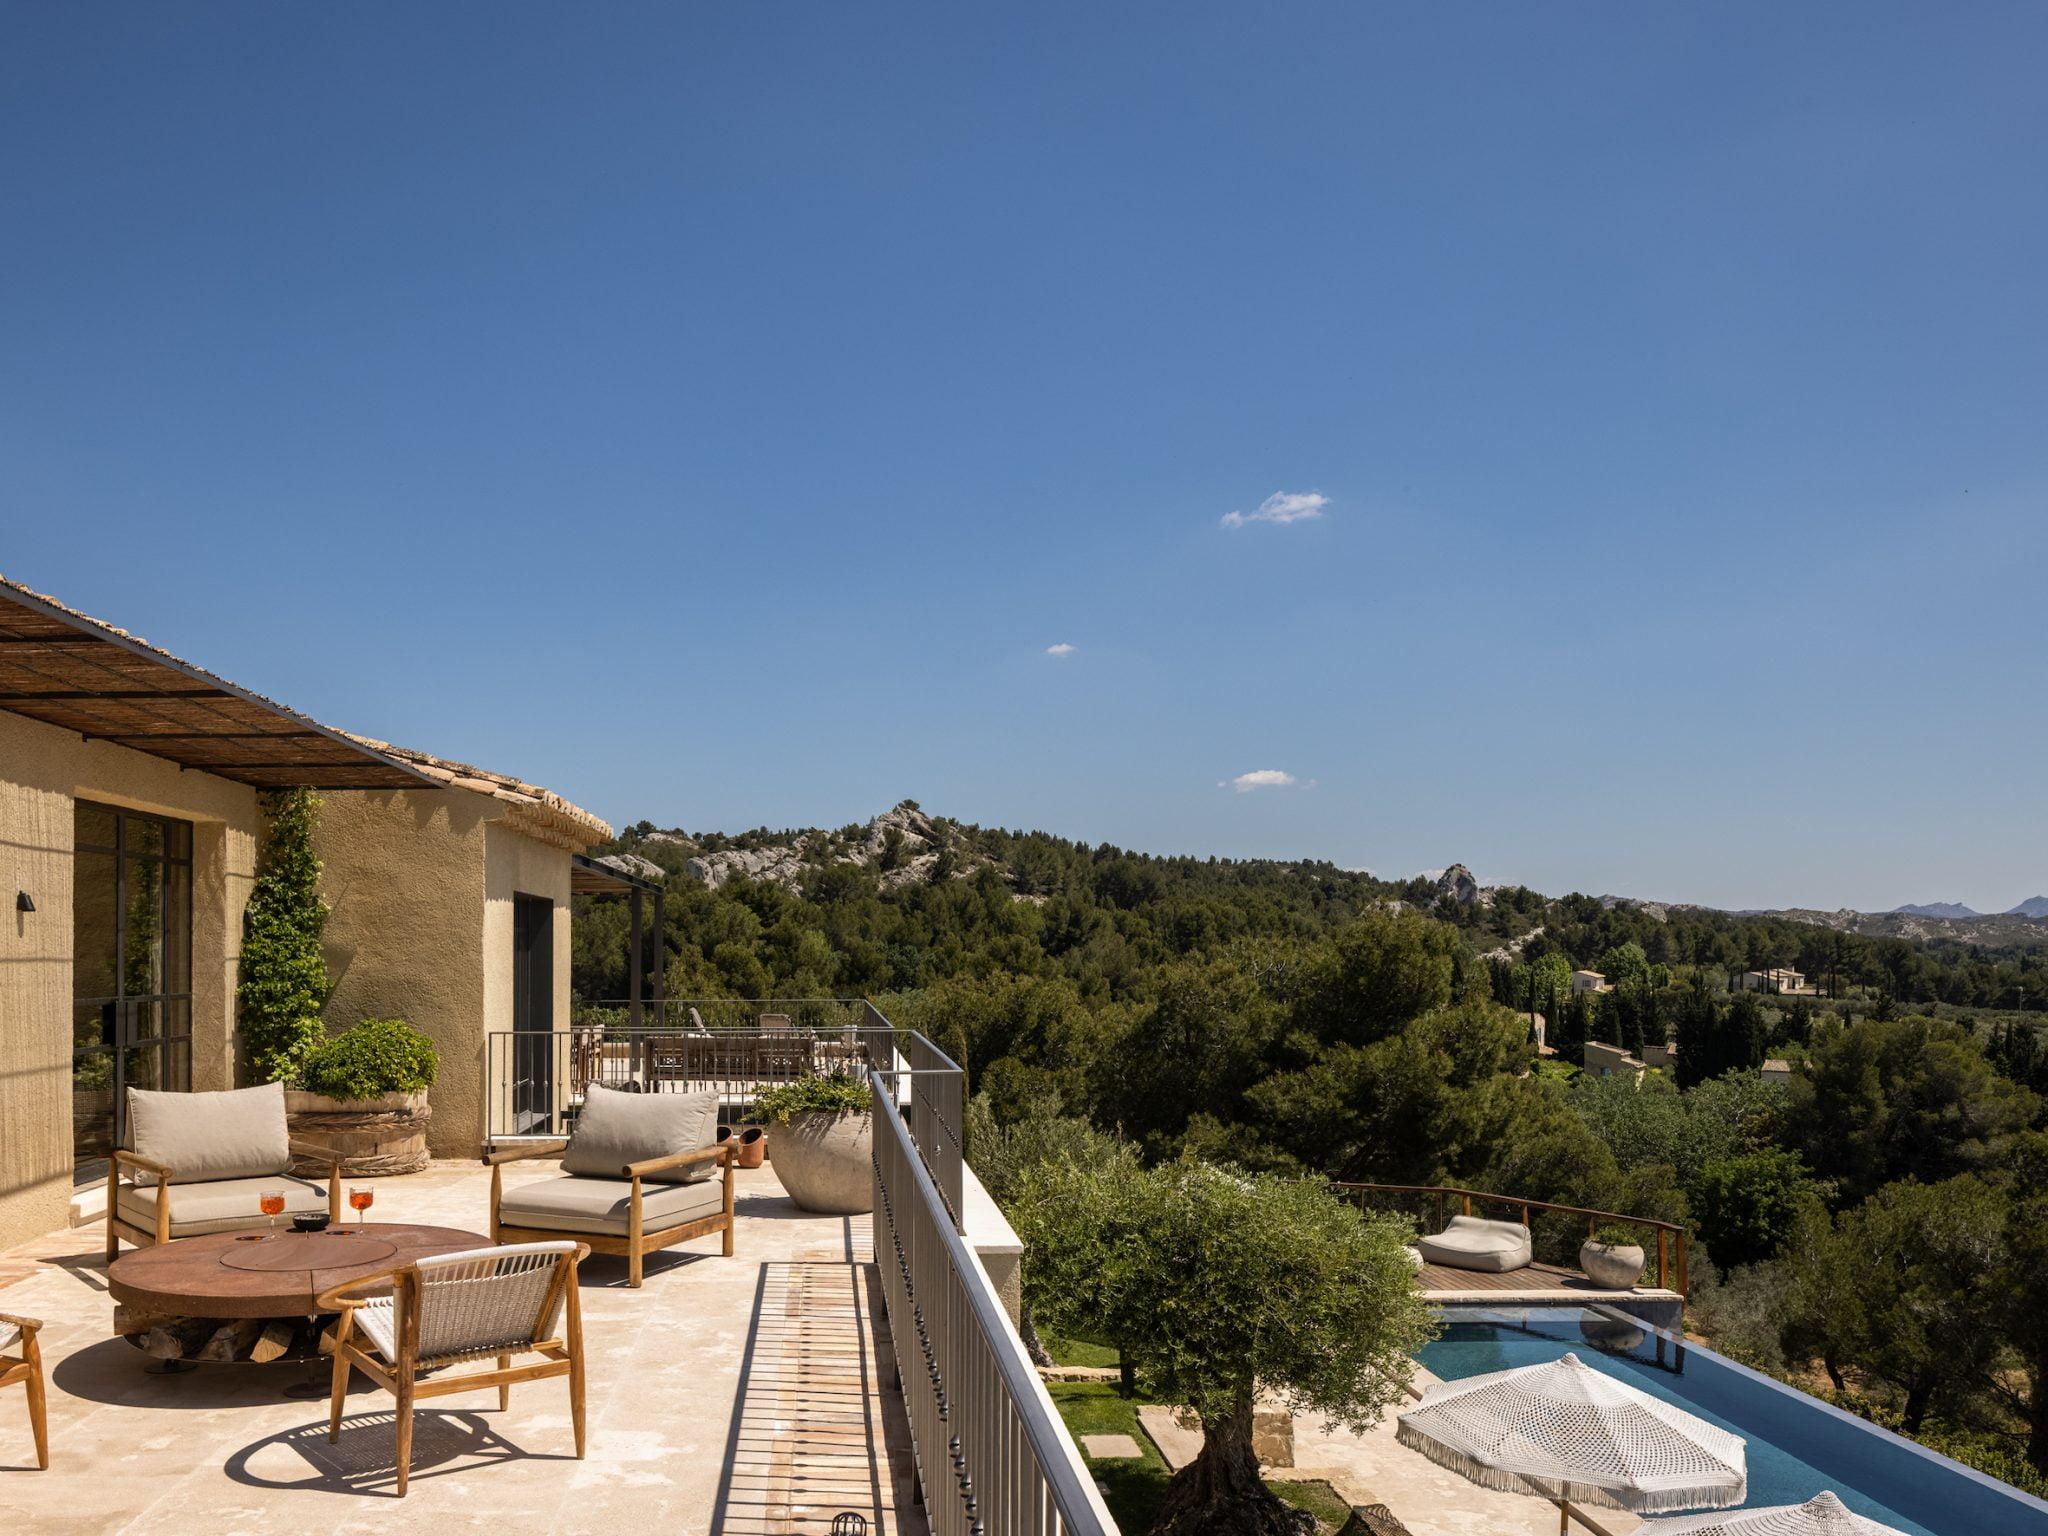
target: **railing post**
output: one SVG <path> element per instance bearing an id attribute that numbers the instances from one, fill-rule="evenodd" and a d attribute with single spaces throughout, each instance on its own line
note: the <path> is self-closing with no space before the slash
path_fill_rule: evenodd
<path id="1" fill-rule="evenodd" d="M 629 1022 L 632 1027 L 639 1028 L 643 1022 L 643 974 L 644 952 L 643 929 L 643 900 L 641 890 L 636 886 L 631 892 L 629 900 L 630 923 L 629 958 Z"/>
<path id="2" fill-rule="evenodd" d="M 656 889 L 653 899 L 653 920 L 652 989 L 657 1023 L 666 1026 L 665 977 L 665 887 Z"/>
<path id="3" fill-rule="evenodd" d="M 1676 1236 L 1677 1254 L 1677 1291 L 1682 1297 L 1688 1293 L 1688 1271 L 1687 1264 L 1688 1236 L 1682 1229 Z"/>
<path id="4" fill-rule="evenodd" d="M 1462 1214 L 1467 1217 L 1472 1216 L 1472 1204 L 1470 1194 L 1463 1194 L 1461 1197 L 1461 1204 Z"/>
<path id="5" fill-rule="evenodd" d="M 1658 1283 L 1660 1289 L 1668 1289 L 1668 1251 L 1670 1234 L 1667 1229 L 1660 1228 L 1657 1233 Z"/>

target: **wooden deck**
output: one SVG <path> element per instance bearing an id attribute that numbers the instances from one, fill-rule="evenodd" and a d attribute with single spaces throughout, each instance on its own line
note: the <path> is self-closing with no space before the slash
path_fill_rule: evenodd
<path id="1" fill-rule="evenodd" d="M 1500 1300 L 1577 1302 L 1631 1298 L 1675 1299 L 1675 1293 L 1646 1285 L 1627 1291 L 1604 1290 L 1578 1270 L 1534 1262 L 1521 1270 L 1499 1273 L 1467 1270 L 1432 1264 L 1422 1265 L 1417 1273 L 1418 1286 L 1429 1299 L 1440 1301 L 1481 1301 Z"/>

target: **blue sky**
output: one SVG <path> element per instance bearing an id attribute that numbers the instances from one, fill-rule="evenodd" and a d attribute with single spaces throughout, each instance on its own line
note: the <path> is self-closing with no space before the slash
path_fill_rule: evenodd
<path id="1" fill-rule="evenodd" d="M 2010 903 L 2048 887 L 2041 611 L 2048 495 L 2048 12 L 2036 6 L 945 6 L 8 6 L 0 86 L 0 569 L 329 721 L 538 779 L 609 817 L 702 828 L 845 823 L 909 794 L 940 813 L 1165 851 L 1321 856 L 1395 875 L 1462 859 L 1490 879 L 1730 904 Z"/>

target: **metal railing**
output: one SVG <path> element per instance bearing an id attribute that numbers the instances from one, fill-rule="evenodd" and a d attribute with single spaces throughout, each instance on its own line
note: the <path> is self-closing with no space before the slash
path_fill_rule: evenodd
<path id="1" fill-rule="evenodd" d="M 872 1105 L 875 1253 L 926 1514 L 934 1536 L 1117 1536 L 1116 1528 L 979 1259 L 964 1235 L 964 1071 L 923 1034 L 897 1028 L 865 1000 L 665 1000 L 643 1006 L 643 1027 L 629 1027 L 625 1006 L 579 1004 L 573 1029 L 486 1034 L 486 1123 L 491 1141 L 565 1135 L 592 1082 L 640 1092 L 718 1092 L 731 1120 L 739 1120 L 764 1088 L 809 1076 L 860 1074 L 867 1082 Z"/>
<path id="2" fill-rule="evenodd" d="M 926 1160 L 942 1149 L 914 1137 L 912 1126 L 894 1112 L 895 1086 L 878 1070 L 870 1079 L 874 1100 L 874 1244 L 927 1520 L 934 1536 L 1112 1536 L 1117 1530 L 981 1264 L 956 1227 L 957 1198 L 944 1196 Z M 927 1041 L 931 1059 L 953 1065 Z"/>
<path id="3" fill-rule="evenodd" d="M 628 1027 L 623 1014 L 579 1008 L 575 1028 L 557 1031 L 495 1031 L 485 1034 L 484 1089 L 486 1140 L 551 1139 L 569 1135 L 591 1083 L 633 1092 L 718 1092 L 723 1118 L 744 1124 L 756 1099 L 769 1088 L 811 1077 L 884 1075 L 957 1225 L 964 1215 L 963 1071 L 917 1031 L 899 1030 L 865 1000 L 783 1000 L 666 1000 L 662 1027 Z"/>
<path id="4" fill-rule="evenodd" d="M 571 1007 L 572 1023 L 580 1027 L 601 1026 L 617 1029 L 758 1029 L 788 1026 L 824 1033 L 833 1029 L 868 1024 L 882 1018 L 863 998 L 643 999 L 637 1024 L 632 1020 L 632 999 L 576 1000 Z"/>
<path id="5" fill-rule="evenodd" d="M 1517 1208 L 1522 1226 L 1530 1228 L 1532 1211 L 1583 1219 L 1588 1238 L 1604 1223 L 1654 1230 L 1658 1287 L 1686 1295 L 1688 1288 L 1687 1228 L 1677 1223 L 1454 1186 L 1386 1184 L 1338 1181 L 1329 1186 L 1338 1194 L 1355 1200 L 1363 1207 L 1371 1197 L 1433 1198 L 1437 1230 L 1444 1228 L 1449 1201 L 1457 1200 L 1460 1214 L 1472 1216 L 1474 1202 Z"/>

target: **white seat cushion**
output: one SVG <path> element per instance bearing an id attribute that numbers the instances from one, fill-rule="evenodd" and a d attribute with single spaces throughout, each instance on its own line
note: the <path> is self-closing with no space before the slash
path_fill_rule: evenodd
<path id="1" fill-rule="evenodd" d="M 1452 1217 L 1443 1233 L 1418 1239 L 1415 1247 L 1426 1263 L 1481 1272 L 1503 1273 L 1526 1267 L 1534 1258 L 1528 1229 L 1517 1223 L 1462 1216 Z"/>
<path id="2" fill-rule="evenodd" d="M 500 1220 L 507 1225 L 540 1231 L 585 1233 L 623 1237 L 629 1235 L 631 1181 L 567 1175 L 506 1187 L 499 1206 Z M 643 1231 L 651 1233 L 719 1214 L 723 1208 L 724 1180 L 714 1182 L 664 1185 L 643 1182 Z"/>
<path id="3" fill-rule="evenodd" d="M 276 1219 L 279 1230 L 288 1228 L 291 1214 L 329 1211 L 327 1187 L 283 1174 L 170 1185 L 168 1190 L 172 1238 L 267 1228 L 271 1221 L 260 1213 L 259 1200 L 264 1191 L 281 1191 L 285 1197 L 285 1211 Z M 155 1231 L 158 1188 L 156 1184 L 122 1184 L 118 1188 L 117 1212 L 122 1220 L 151 1233 Z"/>

